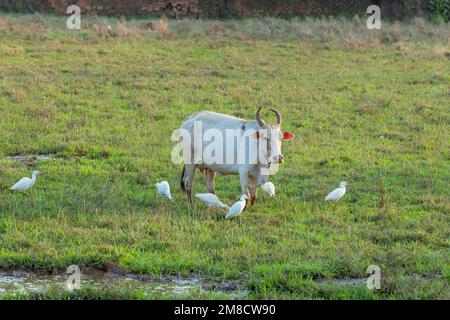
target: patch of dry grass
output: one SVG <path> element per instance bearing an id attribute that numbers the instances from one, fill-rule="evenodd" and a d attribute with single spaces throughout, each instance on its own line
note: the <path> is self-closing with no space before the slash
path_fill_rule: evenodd
<path id="1" fill-rule="evenodd" d="M 0 19 L 0 30 L 6 30 L 8 28 L 8 24 L 6 20 L 1 18 Z"/>
<path id="2" fill-rule="evenodd" d="M 407 21 L 399 22 L 383 21 L 381 30 L 367 30 L 365 17 L 356 16 L 352 19 L 330 17 L 326 18 L 296 18 L 289 20 L 268 17 L 226 21 L 185 19 L 174 20 L 158 19 L 132 19 L 99 17 L 91 16 L 82 17 L 82 30 L 77 32 L 65 30 L 65 17 L 60 17 L 44 15 L 14 15 L 0 14 L 0 30 L 10 29 L 15 33 L 29 33 L 36 38 L 43 33 L 63 32 L 63 34 L 80 37 L 84 39 L 92 37 L 103 39 L 111 37 L 128 37 L 138 36 L 155 37 L 168 36 L 178 38 L 201 38 L 243 40 L 268 40 L 281 41 L 304 40 L 335 43 L 339 43 L 349 47 L 375 47 L 381 44 L 388 44 L 404 42 L 419 43 L 439 42 L 443 45 L 449 45 L 450 31 L 449 23 L 436 24 L 419 17 Z"/>

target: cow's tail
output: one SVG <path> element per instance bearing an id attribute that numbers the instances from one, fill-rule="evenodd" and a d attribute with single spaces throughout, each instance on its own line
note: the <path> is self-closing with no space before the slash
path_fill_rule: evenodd
<path id="1" fill-rule="evenodd" d="M 183 165 L 183 167 L 182 171 L 180 184 L 182 191 L 186 191 L 186 189 L 184 181 L 185 169 L 185 165 Z"/>

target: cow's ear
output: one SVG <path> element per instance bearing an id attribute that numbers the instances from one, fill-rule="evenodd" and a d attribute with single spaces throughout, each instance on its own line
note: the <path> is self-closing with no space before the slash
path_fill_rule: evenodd
<path id="1" fill-rule="evenodd" d="M 295 138 L 295 134 L 291 132 L 287 131 L 283 132 L 283 140 L 285 141 L 289 141 L 294 139 Z"/>
<path id="2" fill-rule="evenodd" d="M 260 138 L 260 134 L 259 131 L 254 132 L 251 136 L 253 137 L 253 138 L 258 140 Z"/>

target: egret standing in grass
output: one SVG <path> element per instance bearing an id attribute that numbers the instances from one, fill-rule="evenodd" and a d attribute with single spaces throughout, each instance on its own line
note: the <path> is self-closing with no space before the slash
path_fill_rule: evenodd
<path id="1" fill-rule="evenodd" d="M 244 209 L 246 205 L 246 201 L 248 198 L 248 196 L 244 194 L 244 195 L 241 196 L 240 201 L 237 202 L 232 205 L 229 210 L 227 215 L 226 215 L 225 219 L 230 219 L 239 216 Z"/>
<path id="2" fill-rule="evenodd" d="M 195 196 L 201 201 L 207 205 L 208 207 L 208 209 L 213 207 L 217 207 L 229 210 L 229 206 L 221 202 L 218 197 L 214 194 L 210 193 L 197 193 Z"/>
<path id="3" fill-rule="evenodd" d="M 275 187 L 273 183 L 271 182 L 267 182 L 262 185 L 261 186 L 262 190 L 270 197 L 276 196 L 275 195 Z"/>
<path id="4" fill-rule="evenodd" d="M 10 190 L 14 190 L 25 191 L 29 189 L 35 184 L 37 177 L 37 175 L 41 172 L 37 171 L 34 171 L 32 174 L 32 178 L 25 177 L 23 178 L 11 187 Z"/>
<path id="5" fill-rule="evenodd" d="M 346 182 L 341 182 L 340 185 L 340 187 L 335 189 L 331 192 L 325 197 L 325 201 L 337 201 L 345 195 L 346 191 Z"/>
<path id="6" fill-rule="evenodd" d="M 164 196 L 171 200 L 173 200 L 172 195 L 171 197 L 170 187 L 167 181 L 163 181 L 159 183 L 156 183 L 155 185 L 159 194 Z"/>

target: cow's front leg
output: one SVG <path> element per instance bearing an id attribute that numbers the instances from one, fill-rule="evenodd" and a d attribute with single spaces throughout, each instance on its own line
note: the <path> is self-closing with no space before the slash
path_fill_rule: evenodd
<path id="1" fill-rule="evenodd" d="M 240 180 L 242 196 L 244 194 L 248 195 L 249 181 L 249 177 L 247 172 L 240 172 L 239 174 L 240 176 Z M 246 203 L 246 208 L 249 201 L 247 198 Z"/>
<path id="2" fill-rule="evenodd" d="M 249 177 L 249 188 L 250 200 L 250 204 L 252 207 L 255 202 L 257 197 L 257 190 L 258 186 L 257 182 L 257 178 L 253 177 Z"/>
<path id="3" fill-rule="evenodd" d="M 250 204 L 252 207 L 255 202 L 257 198 L 257 189 L 256 187 L 254 188 L 249 188 L 250 192 Z"/>
<path id="4" fill-rule="evenodd" d="M 205 173 L 204 178 L 207 189 L 209 193 L 215 194 L 215 186 L 214 182 L 215 178 L 215 173 L 213 170 L 209 169 L 205 169 Z"/>

